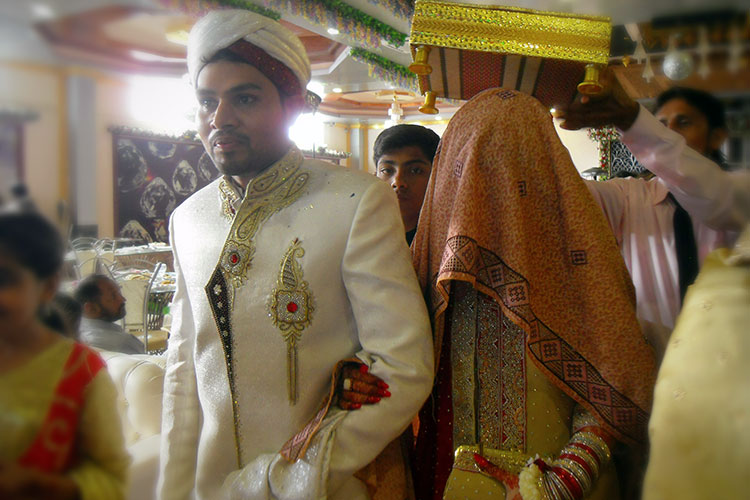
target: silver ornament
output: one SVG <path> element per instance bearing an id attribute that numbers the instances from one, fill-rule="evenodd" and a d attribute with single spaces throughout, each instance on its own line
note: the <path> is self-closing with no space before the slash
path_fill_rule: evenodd
<path id="1" fill-rule="evenodd" d="M 674 81 L 682 80 L 688 77 L 693 72 L 694 66 L 693 56 L 687 52 L 675 51 L 674 52 L 670 52 L 664 57 L 662 68 L 665 76 Z"/>

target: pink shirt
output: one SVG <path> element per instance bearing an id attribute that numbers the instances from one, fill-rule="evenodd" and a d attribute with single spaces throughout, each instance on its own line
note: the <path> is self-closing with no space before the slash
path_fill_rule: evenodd
<path id="1" fill-rule="evenodd" d="M 663 125 L 642 107 L 637 119 L 629 130 L 623 133 L 622 140 L 645 167 L 658 177 L 648 180 L 631 178 L 610 180 L 604 182 L 586 181 L 587 186 L 602 208 L 612 228 L 635 286 L 637 302 L 637 313 L 646 337 L 654 347 L 658 357 L 662 356 L 680 308 L 679 276 L 673 227 L 674 203 L 667 197 L 670 191 L 692 218 L 700 262 L 715 248 L 733 246 L 739 233 L 750 220 L 750 171 L 724 172 L 715 163 L 686 146 L 684 138 Z"/>

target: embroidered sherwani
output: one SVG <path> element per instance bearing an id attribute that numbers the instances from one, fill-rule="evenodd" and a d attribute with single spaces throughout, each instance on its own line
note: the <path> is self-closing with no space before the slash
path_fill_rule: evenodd
<path id="1" fill-rule="evenodd" d="M 228 490 L 246 498 L 311 498 L 328 493 L 334 498 L 367 497 L 364 487 L 350 476 L 373 459 L 392 440 L 404 430 L 430 391 L 432 379 L 432 351 L 429 320 L 410 260 L 395 196 L 385 183 L 372 176 L 303 157 L 296 148 L 249 183 L 243 200 L 226 179 L 219 179 L 189 198 L 174 212 L 170 228 L 177 276 L 165 387 L 160 497 L 217 499 Z M 331 372 L 337 362 L 355 355 L 371 366 L 371 372 L 389 383 L 391 397 L 351 413 L 330 410 L 317 437 L 297 461 L 310 467 L 285 484 L 278 451 L 316 415 L 331 386 Z M 235 483 L 221 487 L 231 472 Z"/>

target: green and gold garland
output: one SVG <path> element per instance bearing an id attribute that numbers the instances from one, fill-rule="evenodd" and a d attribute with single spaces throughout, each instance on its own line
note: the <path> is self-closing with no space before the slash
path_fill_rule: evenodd
<path id="1" fill-rule="evenodd" d="M 381 56 L 360 48 L 352 48 L 349 55 L 355 60 L 367 64 L 369 69 L 369 73 L 371 77 L 375 77 L 388 82 L 401 89 L 418 90 L 418 84 L 416 75 L 403 66 Z"/>
<path id="2" fill-rule="evenodd" d="M 190 13 L 201 13 L 218 6 L 249 10 L 276 20 L 281 18 L 280 12 L 287 12 L 293 15 L 302 17 L 309 22 L 324 28 L 335 27 L 344 35 L 360 44 L 373 49 L 380 47 L 382 39 L 396 47 L 402 46 L 406 41 L 407 35 L 340 0 L 258 0 L 263 6 L 257 4 L 249 0 L 161 0 L 162 4 L 172 8 L 177 8 Z M 387 0 L 397 2 L 401 0 Z"/>
<path id="3" fill-rule="evenodd" d="M 161 4 L 169 8 L 175 8 L 191 14 L 198 14 L 202 15 L 214 8 L 218 6 L 229 7 L 251 11 L 277 21 L 281 18 L 281 14 L 273 10 L 258 5 L 248 0 L 160 0 Z"/>
<path id="4" fill-rule="evenodd" d="M 368 3 L 375 5 L 389 12 L 391 12 L 398 17 L 405 20 L 410 21 L 414 14 L 415 6 L 415 0 L 368 0 Z"/>

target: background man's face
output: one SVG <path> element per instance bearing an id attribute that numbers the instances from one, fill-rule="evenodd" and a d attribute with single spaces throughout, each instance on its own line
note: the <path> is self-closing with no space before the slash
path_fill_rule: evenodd
<path id="1" fill-rule="evenodd" d="M 248 64 L 226 61 L 218 61 L 206 65 L 198 76 L 196 93 L 199 103 L 199 108 L 196 116 L 198 132 L 205 149 L 219 170 L 226 175 L 242 177 L 251 176 L 280 159 L 289 147 L 288 131 L 291 116 L 285 110 L 279 94 L 274 84 L 257 69 Z"/>
<path id="2" fill-rule="evenodd" d="M 376 175 L 390 184 L 397 194 L 402 217 L 407 230 L 412 229 L 417 221 L 425 194 L 431 171 L 431 161 L 425 156 L 420 147 L 416 146 L 409 146 L 391 151 L 381 156 L 376 167 Z"/>
<path id="3" fill-rule="evenodd" d="M 123 296 L 118 285 L 110 280 L 100 280 L 98 284 L 100 292 L 98 300 L 98 304 L 100 311 L 100 319 L 111 322 L 117 321 L 125 316 L 126 312 L 125 304 L 126 300 Z"/>
<path id="4" fill-rule="evenodd" d="M 666 102 L 656 113 L 656 117 L 666 126 L 683 136 L 685 138 L 687 146 L 704 155 L 708 154 L 713 149 L 718 149 L 720 144 L 713 146 L 711 143 L 709 125 L 705 115 L 699 110 L 691 105 L 683 99 L 679 98 L 675 98 Z"/>

